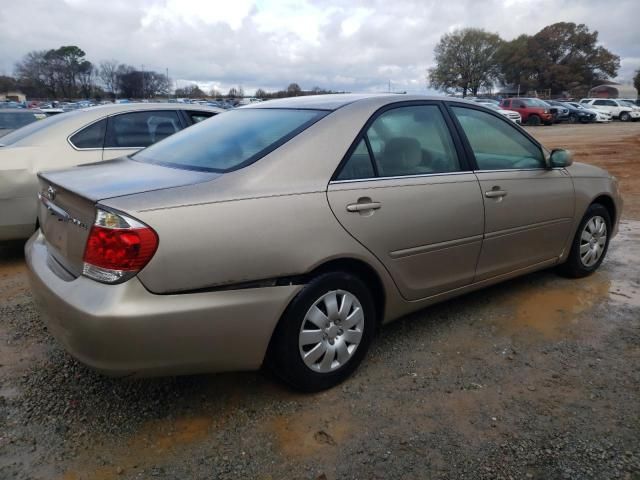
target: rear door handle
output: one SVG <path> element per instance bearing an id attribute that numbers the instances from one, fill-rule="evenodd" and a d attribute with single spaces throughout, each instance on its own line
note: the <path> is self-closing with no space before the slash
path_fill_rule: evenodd
<path id="1" fill-rule="evenodd" d="M 484 195 L 488 198 L 497 198 L 504 197 L 507 195 L 507 191 L 503 190 L 495 189 L 494 190 L 486 191 Z"/>
<path id="2" fill-rule="evenodd" d="M 359 212 L 371 210 L 376 210 L 381 208 L 381 202 L 373 202 L 360 203 L 356 203 L 347 205 L 346 209 L 350 212 Z"/>

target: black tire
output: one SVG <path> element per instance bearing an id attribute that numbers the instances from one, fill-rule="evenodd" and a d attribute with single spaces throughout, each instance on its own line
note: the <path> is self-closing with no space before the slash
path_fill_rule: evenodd
<path id="1" fill-rule="evenodd" d="M 537 115 L 530 115 L 527 120 L 527 124 L 531 126 L 539 126 L 541 123 L 541 118 Z"/>
<path id="2" fill-rule="evenodd" d="M 268 354 L 268 364 L 274 374 L 294 389 L 306 392 L 316 392 L 336 386 L 350 376 L 363 360 L 374 337 L 377 325 L 377 314 L 373 298 L 369 289 L 361 279 L 349 273 L 337 271 L 322 274 L 312 279 L 297 295 L 291 302 L 279 322 L 273 335 Z M 361 338 L 349 360 L 335 370 L 324 373 L 314 371 L 304 363 L 300 352 L 299 341 L 299 334 L 307 313 L 314 304 L 324 295 L 334 290 L 343 290 L 355 296 L 360 303 L 364 316 L 364 325 Z"/>
<path id="3" fill-rule="evenodd" d="M 575 114 L 570 114 L 568 118 L 568 122 L 571 123 L 576 123 L 578 120 Z"/>
<path id="4" fill-rule="evenodd" d="M 625 122 L 627 122 L 631 120 L 631 115 L 628 113 L 630 112 L 622 112 L 619 117 L 620 121 Z"/>
<path id="5" fill-rule="evenodd" d="M 605 257 L 608 249 L 611 232 L 611 219 L 608 210 L 601 204 L 595 203 L 590 205 L 579 225 L 572 243 L 571 250 L 565 263 L 559 266 L 558 270 L 561 275 L 571 278 L 580 278 L 590 275 L 598 269 Z M 582 233 L 585 227 L 594 217 L 600 217 L 604 219 L 607 231 L 606 241 L 601 256 L 592 266 L 585 266 L 580 255 L 580 246 Z"/>

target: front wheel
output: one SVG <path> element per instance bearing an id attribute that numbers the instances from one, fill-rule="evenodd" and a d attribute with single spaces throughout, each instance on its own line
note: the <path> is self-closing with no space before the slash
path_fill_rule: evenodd
<path id="1" fill-rule="evenodd" d="M 570 253 L 565 263 L 559 267 L 560 273 L 571 278 L 578 278 L 590 275 L 598 268 L 604 259 L 608 248 L 611 229 L 611 219 L 608 211 L 603 205 L 595 203 L 591 205 L 587 210 L 578 228 L 572 244 Z"/>
<path id="2" fill-rule="evenodd" d="M 622 112 L 619 117 L 622 122 L 627 122 L 631 120 L 631 117 L 629 113 L 627 112 Z"/>
<path id="3" fill-rule="evenodd" d="M 528 125 L 533 126 L 537 126 L 541 124 L 541 118 L 537 115 L 530 115 L 528 118 L 527 123 Z"/>
<path id="4" fill-rule="evenodd" d="M 319 391 L 335 386 L 350 376 L 362 361 L 374 336 L 376 325 L 376 313 L 373 298 L 366 284 L 356 276 L 345 272 L 329 272 L 315 277 L 300 291 L 287 308 L 277 327 L 269 349 L 269 364 L 274 373 L 292 387 L 305 392 Z"/>

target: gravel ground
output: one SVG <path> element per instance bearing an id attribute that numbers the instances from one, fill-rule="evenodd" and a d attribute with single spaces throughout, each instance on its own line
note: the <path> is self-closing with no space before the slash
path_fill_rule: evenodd
<path id="1" fill-rule="evenodd" d="M 310 396 L 290 391 L 261 372 L 140 380 L 112 380 L 84 368 L 55 345 L 37 314 L 26 282 L 21 247 L 0 246 L 0 479 L 197 479 L 276 478 L 325 479 L 351 478 L 418 479 L 640 479 L 640 221 L 626 219 L 600 271 L 584 280 L 566 280 L 549 271 L 537 273 L 426 309 L 385 327 L 357 374 L 338 388 Z M 533 131 L 544 133 L 559 127 Z"/>

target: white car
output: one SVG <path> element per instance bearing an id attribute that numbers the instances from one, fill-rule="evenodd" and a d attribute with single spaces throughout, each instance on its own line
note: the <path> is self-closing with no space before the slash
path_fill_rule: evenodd
<path id="1" fill-rule="evenodd" d="M 596 116 L 594 120 L 597 123 L 607 123 L 612 121 L 614 119 L 610 113 L 603 110 L 599 110 L 594 108 L 588 108 L 583 104 L 575 102 L 563 102 L 578 109 L 584 110 L 591 113 L 594 113 Z"/>
<path id="2" fill-rule="evenodd" d="M 28 238 L 36 229 L 38 184 L 36 173 L 43 170 L 50 170 L 103 161 L 132 154 L 193 124 L 225 111 L 223 109 L 191 105 L 130 103 L 113 105 L 97 106 L 56 115 L 18 129 L 0 138 L 0 241 Z M 123 181 L 134 181 L 137 179 L 123 179 Z"/>
<path id="3" fill-rule="evenodd" d="M 640 107 L 628 104 L 626 102 L 614 99 L 594 98 L 580 99 L 580 103 L 588 108 L 605 111 L 611 114 L 613 118 L 616 118 L 622 121 L 634 121 L 640 118 Z"/>
<path id="4" fill-rule="evenodd" d="M 491 102 L 486 102 L 477 100 L 473 100 L 477 103 L 480 103 L 481 105 L 496 111 L 515 123 L 520 124 L 522 120 L 521 116 L 518 112 L 511 110 L 506 110 Z"/>

